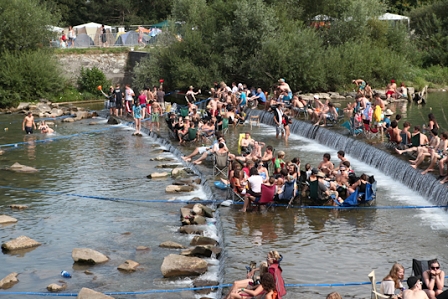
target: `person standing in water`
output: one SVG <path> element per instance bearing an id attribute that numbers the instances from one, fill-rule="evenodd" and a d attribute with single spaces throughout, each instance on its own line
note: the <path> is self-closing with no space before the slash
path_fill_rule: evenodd
<path id="1" fill-rule="evenodd" d="M 135 125 L 135 132 L 132 134 L 135 135 L 140 136 L 142 135 L 140 131 L 141 129 L 141 128 L 142 108 L 138 100 L 134 102 L 134 106 L 132 108 L 132 115 L 134 119 Z"/>
<path id="2" fill-rule="evenodd" d="M 28 112 L 23 121 L 22 126 L 22 130 L 26 132 L 26 134 L 31 134 L 33 133 L 33 129 L 35 129 L 37 128 L 35 122 L 34 123 L 34 118 L 32 114 L 32 112 Z"/>

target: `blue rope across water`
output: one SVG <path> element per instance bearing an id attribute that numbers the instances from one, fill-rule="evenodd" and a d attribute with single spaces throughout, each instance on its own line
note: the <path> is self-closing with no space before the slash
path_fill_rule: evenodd
<path id="1" fill-rule="evenodd" d="M 118 201 L 142 202 L 153 203 L 197 203 L 210 204 L 214 203 L 219 204 L 225 201 L 223 200 L 202 200 L 198 201 L 184 200 L 151 199 L 135 199 L 125 198 L 109 197 L 101 196 L 85 195 L 73 193 L 68 193 L 57 191 L 49 191 L 37 189 L 32 189 L 22 188 L 7 186 L 0 186 L 1 189 L 5 189 L 28 192 L 35 193 L 39 193 L 51 195 L 60 195 L 84 198 L 97 199 L 97 200 Z M 326 206 L 290 206 L 291 208 L 304 209 L 338 209 L 342 210 L 365 209 L 425 209 L 448 208 L 448 205 L 426 205 L 424 206 L 368 206 L 364 207 L 360 206 L 354 207 Z M 289 205 L 283 204 L 276 204 L 273 206 L 280 207 L 286 207 Z M 232 204 L 244 204 L 241 202 L 236 202 Z"/>
<path id="2" fill-rule="evenodd" d="M 232 284 L 222 284 L 215 286 L 193 287 L 186 288 L 168 289 L 148 290 L 138 291 L 116 292 L 104 292 L 104 294 L 112 296 L 117 295 L 139 295 L 146 294 L 167 293 L 171 293 L 187 291 L 193 291 L 211 289 L 211 290 L 218 289 L 226 288 L 232 286 Z M 285 284 L 285 287 L 289 288 L 310 287 L 341 287 L 352 286 L 371 285 L 371 282 L 368 281 L 366 282 L 327 283 L 317 284 Z M 46 296 L 54 296 L 69 297 L 73 297 L 79 295 L 76 293 L 55 293 L 33 292 L 0 292 L 0 296 L 3 295 L 23 295 Z M 376 282 L 376 284 L 380 284 L 382 282 Z M 446 279 L 448 276 L 445 276 Z"/>
<path id="3" fill-rule="evenodd" d="M 37 140 L 20 142 L 0 145 L 0 149 L 2 147 L 17 147 L 21 145 L 26 145 L 32 143 L 44 143 L 46 142 L 59 140 L 68 139 L 78 136 L 88 134 L 96 133 L 112 129 L 113 127 L 109 127 L 107 128 L 106 128 L 95 130 L 78 133 L 74 134 L 61 136 L 57 136 L 49 138 L 41 139 Z"/>

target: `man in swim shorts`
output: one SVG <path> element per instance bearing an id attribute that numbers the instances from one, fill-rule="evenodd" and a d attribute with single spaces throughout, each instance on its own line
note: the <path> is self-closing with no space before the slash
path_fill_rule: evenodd
<path id="1" fill-rule="evenodd" d="M 32 134 L 33 132 L 33 128 L 35 129 L 37 128 L 35 122 L 34 123 L 34 118 L 31 111 L 29 112 L 28 112 L 23 121 L 22 126 L 22 131 L 23 129 L 26 133 L 27 134 Z"/>
<path id="2" fill-rule="evenodd" d="M 153 101 L 151 105 L 151 119 L 150 130 L 152 131 L 155 123 L 156 127 L 157 125 L 157 130 L 160 131 L 160 124 L 159 117 L 162 113 L 162 109 L 159 102 L 155 101 Z"/>

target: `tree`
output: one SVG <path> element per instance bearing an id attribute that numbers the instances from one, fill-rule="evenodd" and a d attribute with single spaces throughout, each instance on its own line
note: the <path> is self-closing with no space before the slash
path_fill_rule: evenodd
<path id="1" fill-rule="evenodd" d="M 7 51 L 16 51 L 35 50 L 48 45 L 54 34 L 54 33 L 48 30 L 47 26 L 58 24 L 59 19 L 57 14 L 53 11 L 49 10 L 45 4 L 41 3 L 37 0 L 0 0 L 0 18 L 2 21 L 2 26 L 0 26 L 0 52 Z"/>
<path id="2" fill-rule="evenodd" d="M 55 33 L 48 30 L 48 26 L 58 24 L 58 14 L 51 10 L 47 5 L 36 0 L 0 0 L 0 16 L 2 23 L 0 30 L 0 70 L 0 106 L 5 107 L 16 105 L 21 99 L 36 100 L 47 96 L 51 93 L 60 91 L 64 86 L 64 82 L 60 75 L 60 70 L 55 59 L 49 49 L 49 42 Z"/>

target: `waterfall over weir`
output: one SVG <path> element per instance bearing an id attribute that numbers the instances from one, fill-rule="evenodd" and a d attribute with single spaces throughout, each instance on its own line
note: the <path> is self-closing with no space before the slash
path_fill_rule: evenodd
<path id="1" fill-rule="evenodd" d="M 342 150 L 347 154 L 365 163 L 378 169 L 387 175 L 402 183 L 437 205 L 444 205 L 448 204 L 448 191 L 446 185 L 441 185 L 434 175 L 422 175 L 420 170 L 413 169 L 408 162 L 402 160 L 384 151 L 370 145 L 347 136 L 342 135 L 334 131 L 314 125 L 310 123 L 294 119 L 290 127 L 290 132 L 308 138 L 328 147 L 338 150 Z M 259 115 L 260 122 L 271 126 L 275 125 L 272 114 L 265 111 L 257 110 L 250 110 L 249 115 Z"/>

